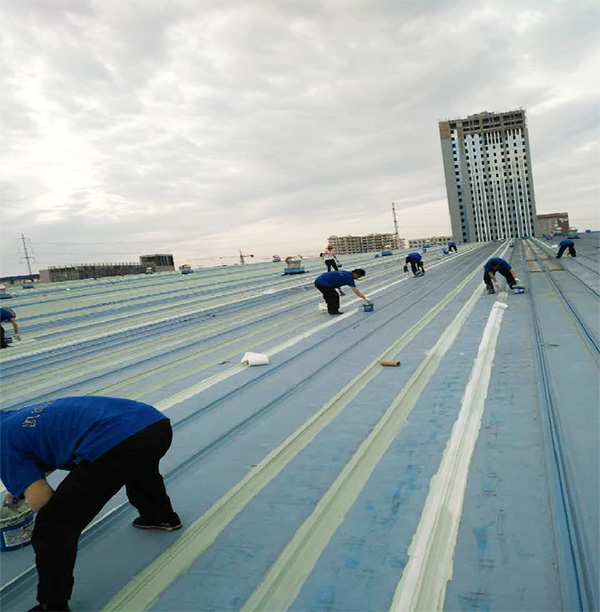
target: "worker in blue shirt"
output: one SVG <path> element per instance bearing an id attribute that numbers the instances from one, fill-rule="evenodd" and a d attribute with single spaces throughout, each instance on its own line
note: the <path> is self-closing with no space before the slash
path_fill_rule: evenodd
<path id="1" fill-rule="evenodd" d="M 6 348 L 10 345 L 6 342 L 4 329 L 1 324 L 1 323 L 6 321 L 10 322 L 13 328 L 14 332 L 14 337 L 17 341 L 21 339 L 19 333 L 19 327 L 16 319 L 16 315 L 13 309 L 8 307 L 4 308 L 0 308 L 0 348 Z"/>
<path id="2" fill-rule="evenodd" d="M 498 272 L 505 278 L 511 290 L 516 285 L 519 280 L 515 275 L 509 263 L 503 259 L 498 257 L 495 257 L 488 260 L 484 267 L 484 276 L 483 278 L 489 294 L 495 294 L 495 289 L 494 285 L 497 285 L 495 274 Z"/>
<path id="3" fill-rule="evenodd" d="M 355 281 L 360 278 L 363 278 L 366 274 L 364 269 L 355 269 L 351 271 L 342 270 L 326 272 L 317 277 L 314 283 L 316 288 L 322 293 L 327 305 L 329 315 L 335 315 L 344 314 L 339 310 L 340 302 L 339 296 L 337 289 L 343 286 L 349 286 L 356 295 L 370 304 L 370 299 L 356 288 Z"/>
<path id="4" fill-rule="evenodd" d="M 449 253 L 451 251 L 457 252 L 457 246 L 455 242 L 451 241 L 452 242 L 448 242 L 448 249 Z"/>
<path id="5" fill-rule="evenodd" d="M 557 259 L 561 258 L 565 250 L 568 248 L 569 253 L 572 257 L 576 257 L 576 251 L 574 246 L 574 242 L 570 239 L 564 239 L 559 244 L 559 249 L 556 257 Z"/>
<path id="6" fill-rule="evenodd" d="M 425 273 L 424 267 L 421 255 L 415 252 L 410 252 L 405 259 L 404 272 L 408 272 L 408 264 L 410 264 L 413 275 L 417 276 Z"/>
<path id="7" fill-rule="evenodd" d="M 181 521 L 173 509 L 159 470 L 159 462 L 171 445 L 172 431 L 169 419 L 150 405 L 130 400 L 97 396 L 64 398 L 18 410 L 0 412 L 0 475 L 8 493 L 3 504 L 14 509 L 23 497 L 37 514 L 32 536 L 38 574 L 38 605 L 30 610 L 68 611 L 74 581 L 73 574 L 80 535 L 109 500 L 125 485 L 128 500 L 141 514 L 133 522 L 133 527 L 170 531 L 181 528 Z M 68 474 L 54 491 L 46 480 L 47 474 L 56 469 L 69 470 Z"/>

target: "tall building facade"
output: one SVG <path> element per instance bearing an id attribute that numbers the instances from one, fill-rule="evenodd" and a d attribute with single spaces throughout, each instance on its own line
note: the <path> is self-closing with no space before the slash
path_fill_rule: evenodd
<path id="1" fill-rule="evenodd" d="M 395 234 L 388 233 L 386 234 L 371 234 L 364 236 L 338 236 L 334 235 L 329 237 L 328 242 L 339 255 L 358 253 L 373 252 L 381 250 L 389 246 L 393 249 L 404 248 L 404 239 L 398 239 Z"/>
<path id="2" fill-rule="evenodd" d="M 439 126 L 447 193 L 453 235 L 455 240 L 466 242 L 482 242 L 491 240 L 537 235 L 538 230 L 529 145 L 525 111 L 521 109 L 500 113 L 483 112 L 460 119 L 440 122 Z"/>

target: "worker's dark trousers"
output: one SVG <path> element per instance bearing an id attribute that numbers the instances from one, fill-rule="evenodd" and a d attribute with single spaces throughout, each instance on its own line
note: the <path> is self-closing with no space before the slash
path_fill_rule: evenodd
<path id="1" fill-rule="evenodd" d="M 556 258 L 561 258 L 564 252 L 567 248 L 569 249 L 569 253 L 572 257 L 576 257 L 576 251 L 573 245 L 562 245 L 561 247 L 560 245 Z"/>
<path id="2" fill-rule="evenodd" d="M 323 294 L 328 310 L 329 314 L 335 314 L 339 312 L 340 301 L 340 297 L 336 289 L 330 287 L 326 287 L 319 285 L 315 280 L 315 287 Z"/>
<path id="3" fill-rule="evenodd" d="M 176 519 L 159 470 L 159 462 L 169 449 L 172 439 L 172 431 L 169 419 L 163 419 L 128 438 L 92 462 L 85 462 L 76 466 L 60 484 L 48 503 L 38 512 L 32 536 L 38 574 L 38 601 L 47 605 L 67 602 L 71 597 L 74 582 L 73 573 L 77 552 L 78 541 L 82 532 L 110 499 L 124 486 L 130 503 L 135 506 L 143 518 L 159 522 L 170 521 Z"/>
<path id="4" fill-rule="evenodd" d="M 422 270 L 420 271 L 424 272 L 424 266 L 422 261 L 416 262 L 410 261 L 410 262 L 412 273 L 416 275 L 417 271 L 418 270 Z"/>
<path id="5" fill-rule="evenodd" d="M 512 273 L 510 270 L 507 272 L 503 272 L 499 270 L 498 272 L 504 277 L 511 288 L 516 284 L 516 282 Z M 494 290 L 494 286 L 490 274 L 485 270 L 483 279 L 488 289 Z"/>
<path id="6" fill-rule="evenodd" d="M 0 324 L 0 335 L 1 333 L 0 340 L 0 348 L 6 348 L 9 346 L 5 339 L 5 333 L 3 328 Z"/>
<path id="7" fill-rule="evenodd" d="M 455 245 L 450 245 L 448 248 L 449 251 L 453 251 L 457 252 L 457 246 Z"/>
<path id="8" fill-rule="evenodd" d="M 324 260 L 327 267 L 327 271 L 330 272 L 332 268 L 337 271 L 338 270 L 338 266 L 335 260 L 331 259 Z"/>

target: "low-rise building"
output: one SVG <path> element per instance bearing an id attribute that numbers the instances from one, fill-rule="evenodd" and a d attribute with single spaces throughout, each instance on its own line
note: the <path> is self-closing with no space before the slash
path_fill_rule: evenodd
<path id="1" fill-rule="evenodd" d="M 338 236 L 334 235 L 329 237 L 328 242 L 334 249 L 337 254 L 341 255 L 381 251 L 387 247 L 394 249 L 404 248 L 404 239 L 398 239 L 395 234 L 391 233 L 385 234 L 371 234 L 364 236 L 355 236 L 351 235 L 345 236 Z"/>
<path id="2" fill-rule="evenodd" d="M 536 215 L 540 234 L 545 234 L 552 235 L 554 231 L 568 233 L 569 231 L 569 218 L 567 212 L 562 212 L 560 213 L 553 213 Z"/>
<path id="3" fill-rule="evenodd" d="M 413 239 L 409 239 L 409 244 L 408 248 L 411 249 L 417 248 L 419 249 L 425 246 L 445 246 L 453 240 L 452 236 L 433 236 L 435 237 Z"/>
<path id="4" fill-rule="evenodd" d="M 149 267 L 156 272 L 171 271 L 175 270 L 173 255 L 169 254 L 140 255 L 140 263 L 129 262 L 121 263 L 76 264 L 61 266 L 52 266 L 44 270 L 40 270 L 40 282 L 56 282 L 115 276 L 120 276 L 145 273 Z"/>

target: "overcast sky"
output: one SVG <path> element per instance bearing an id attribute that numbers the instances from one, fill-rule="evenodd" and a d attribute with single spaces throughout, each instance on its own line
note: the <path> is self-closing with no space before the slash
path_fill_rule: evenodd
<path id="1" fill-rule="evenodd" d="M 575 227 L 599 229 L 599 4 L 597 0 L 485 1 L 217 0 L 4 0 L 1 5 L 2 225 L 1 241 L 2 275 L 27 273 L 16 243 L 21 231 L 30 239 L 35 257 L 34 269 L 74 262 L 135 261 L 140 253 L 174 252 L 177 263 L 204 264 L 210 256 L 235 256 L 238 249 L 261 256 L 319 253 L 330 234 L 393 232 L 391 201 L 397 203 L 401 237 L 417 237 L 450 233 L 437 121 L 485 111 L 527 110 L 537 213 L 567 210 Z"/>

